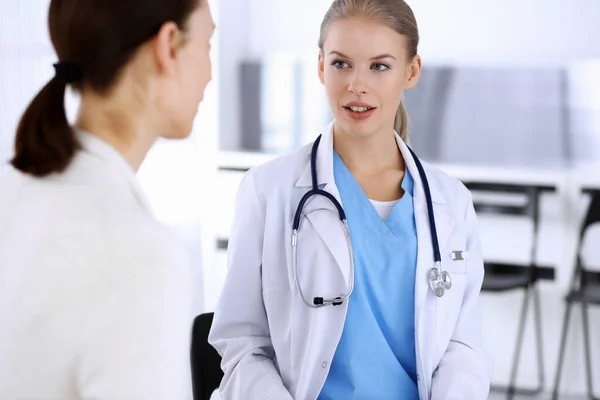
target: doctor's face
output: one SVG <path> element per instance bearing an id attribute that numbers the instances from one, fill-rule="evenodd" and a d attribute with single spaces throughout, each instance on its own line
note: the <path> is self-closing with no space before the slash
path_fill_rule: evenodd
<path id="1" fill-rule="evenodd" d="M 336 127 L 353 136 L 364 137 L 393 129 L 395 116 L 402 99 L 403 91 L 414 86 L 420 74 L 421 64 L 419 56 L 409 57 L 406 38 L 377 20 L 362 18 L 349 18 L 332 22 L 327 28 L 322 50 L 319 56 L 319 74 L 321 82 L 325 85 L 329 104 L 336 121 Z"/>

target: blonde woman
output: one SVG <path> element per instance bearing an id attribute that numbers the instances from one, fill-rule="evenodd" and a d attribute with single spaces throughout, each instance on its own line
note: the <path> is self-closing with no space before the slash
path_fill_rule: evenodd
<path id="1" fill-rule="evenodd" d="M 419 35 L 413 12 L 403 0 L 335 0 L 324 17 L 320 34 L 319 73 L 335 119 L 311 145 L 249 171 L 241 185 L 229 247 L 229 272 L 215 316 L 210 341 L 223 357 L 224 378 L 220 388 L 224 399 L 463 399 L 486 400 L 490 382 L 490 362 L 483 350 L 480 329 L 479 294 L 484 273 L 475 214 L 469 192 L 459 181 L 420 161 L 406 143 L 408 137 L 407 116 L 402 104 L 403 91 L 416 86 L 422 67 L 417 50 Z"/>

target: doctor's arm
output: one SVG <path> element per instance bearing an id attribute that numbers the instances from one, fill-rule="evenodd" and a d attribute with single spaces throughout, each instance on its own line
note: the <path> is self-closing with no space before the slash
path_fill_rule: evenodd
<path id="1" fill-rule="evenodd" d="M 491 360 L 483 350 L 482 345 L 481 319 L 479 301 L 479 297 L 484 275 L 483 260 L 480 243 L 476 216 L 470 194 L 466 213 L 467 239 L 467 249 L 469 256 L 467 260 L 467 281 L 459 317 L 455 330 L 446 351 L 433 375 L 431 399 L 460 400 L 464 399 L 483 400 L 488 398 L 492 370 Z"/>
<path id="2" fill-rule="evenodd" d="M 243 179 L 237 195 L 234 223 L 228 244 L 228 273 L 214 317 L 212 328 L 209 337 L 209 343 L 221 354 L 224 375 L 220 389 L 223 400 L 250 399 L 273 399 L 282 400 L 293 399 L 285 387 L 273 361 L 274 351 L 271 340 L 268 321 L 263 302 L 262 289 L 261 266 L 265 220 L 264 209 L 258 197 L 252 170 Z"/>

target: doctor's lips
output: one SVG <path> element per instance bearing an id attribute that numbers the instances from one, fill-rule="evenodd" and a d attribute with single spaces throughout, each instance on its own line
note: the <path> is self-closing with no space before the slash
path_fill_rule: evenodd
<path id="1" fill-rule="evenodd" d="M 345 111 L 349 118 L 356 120 L 363 120 L 367 118 L 372 115 L 376 107 L 375 107 L 363 102 L 354 101 L 346 104 L 343 107 Z"/>
<path id="2" fill-rule="evenodd" d="M 354 112 L 364 112 L 369 111 L 376 108 L 377 107 L 375 107 L 363 102 L 354 101 L 346 104 L 343 107 Z"/>

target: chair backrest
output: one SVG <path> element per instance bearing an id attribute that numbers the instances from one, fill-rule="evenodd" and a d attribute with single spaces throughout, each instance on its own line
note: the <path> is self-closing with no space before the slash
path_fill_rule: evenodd
<path id="1" fill-rule="evenodd" d="M 212 323 L 214 314 L 212 313 L 205 313 L 196 317 L 193 324 L 191 350 L 191 365 L 192 377 L 194 400 L 209 400 L 214 391 L 218 388 L 223 377 L 223 373 L 220 366 L 221 358 L 217 352 L 208 342 L 208 337 Z"/>
<path id="2" fill-rule="evenodd" d="M 587 212 L 582 225 L 580 229 L 580 234 L 579 239 L 582 240 L 588 228 L 592 225 L 596 223 L 600 223 L 600 190 L 586 190 L 585 193 L 591 194 L 591 201 Z"/>
<path id="3" fill-rule="evenodd" d="M 581 259 L 581 245 L 585 235 L 590 226 L 600 223 L 600 190 L 585 190 L 584 192 L 591 195 L 591 200 L 586 215 L 580 228 L 578 249 L 577 258 L 577 262 L 575 272 L 575 277 L 574 282 L 579 276 L 579 283 L 581 286 L 592 283 L 600 286 L 600 271 L 587 269 Z"/>
<path id="4" fill-rule="evenodd" d="M 478 201 L 475 197 L 473 200 L 476 211 L 497 214 L 521 216 L 531 217 L 537 219 L 539 216 L 539 197 L 541 191 L 548 189 L 535 186 L 498 183 L 476 182 L 464 182 L 468 189 L 473 192 L 480 192 L 494 194 L 502 194 L 521 195 L 525 197 L 526 201 L 520 204 L 508 204 L 504 202 Z"/>
<path id="5" fill-rule="evenodd" d="M 533 267 L 534 266 L 536 257 L 537 245 L 537 238 L 539 230 L 540 214 L 540 200 L 542 192 L 553 192 L 556 188 L 549 186 L 541 186 L 525 184 L 514 184 L 479 182 L 464 182 L 465 186 L 473 193 L 483 193 L 495 195 L 513 195 L 525 198 L 525 201 L 517 203 L 513 202 L 502 201 L 494 199 L 482 201 L 474 197 L 473 201 L 476 212 L 481 213 L 511 216 L 517 216 L 526 217 L 532 220 L 533 226 L 533 239 L 530 258 Z"/>

